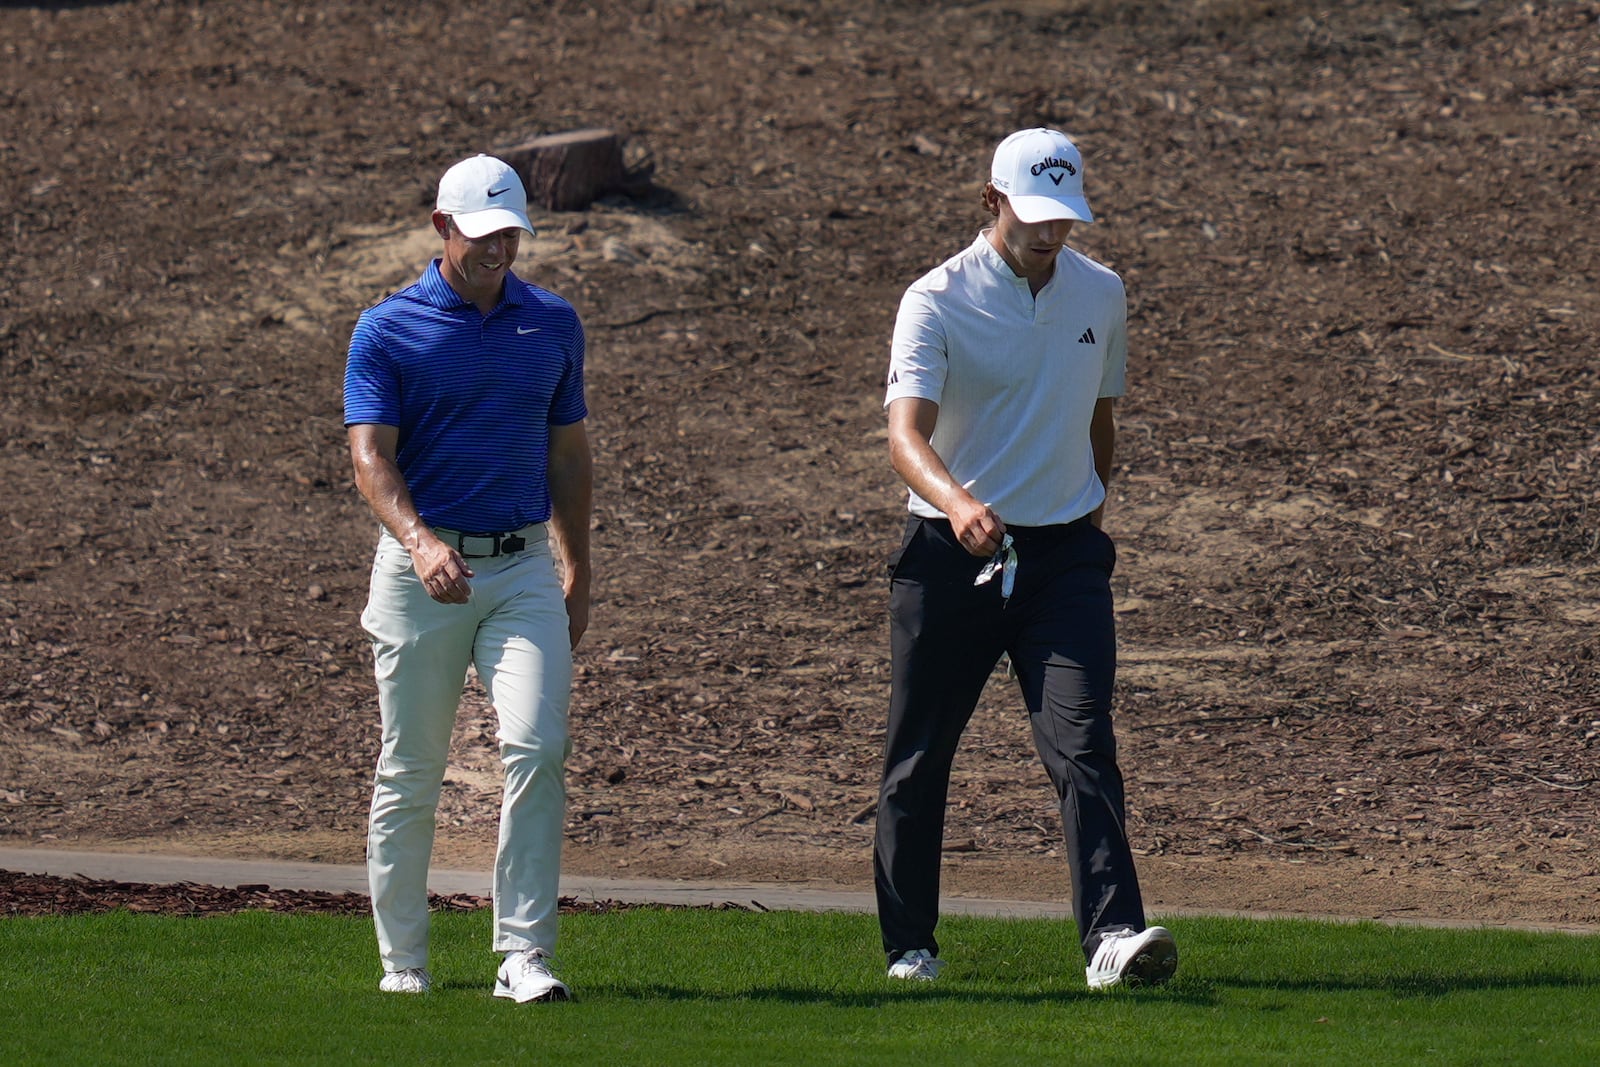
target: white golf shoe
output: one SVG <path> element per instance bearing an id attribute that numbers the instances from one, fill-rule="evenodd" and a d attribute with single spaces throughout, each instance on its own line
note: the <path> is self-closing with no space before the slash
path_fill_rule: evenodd
<path id="1" fill-rule="evenodd" d="M 926 948 L 904 952 L 889 965 L 888 976 L 892 978 L 915 981 L 934 981 L 945 964 Z"/>
<path id="2" fill-rule="evenodd" d="M 511 999 L 519 1003 L 535 1001 L 565 1001 L 571 998 L 570 988 L 553 974 L 548 963 L 548 955 L 541 949 L 508 951 L 498 972 L 493 996 Z"/>
<path id="3" fill-rule="evenodd" d="M 1176 971 L 1178 960 L 1176 944 L 1170 932 L 1158 925 L 1139 932 L 1128 929 L 1112 930 L 1103 934 L 1092 960 L 1085 970 L 1089 989 L 1104 990 L 1120 985 L 1157 985 L 1168 981 Z"/>
<path id="4" fill-rule="evenodd" d="M 390 993 L 401 993 L 416 994 L 429 992 L 432 984 L 431 976 L 425 968 L 408 968 L 402 970 L 386 972 L 380 982 L 380 991 Z"/>

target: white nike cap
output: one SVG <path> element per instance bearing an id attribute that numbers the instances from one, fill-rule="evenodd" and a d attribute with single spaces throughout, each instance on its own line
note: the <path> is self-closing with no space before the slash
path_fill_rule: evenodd
<path id="1" fill-rule="evenodd" d="M 535 231 L 528 220 L 525 188 L 515 170 L 499 159 L 483 153 L 455 164 L 440 179 L 435 209 L 452 217 L 461 233 L 473 240 L 507 228 L 520 228 L 533 237 Z"/>
<path id="2" fill-rule="evenodd" d="M 1065 134 L 1044 127 L 1015 132 L 1000 143 L 995 153 L 991 171 L 991 184 L 1007 197 L 1017 218 L 1025 224 L 1062 219 L 1093 222 L 1093 215 L 1083 194 L 1083 165 L 1079 150 Z"/>

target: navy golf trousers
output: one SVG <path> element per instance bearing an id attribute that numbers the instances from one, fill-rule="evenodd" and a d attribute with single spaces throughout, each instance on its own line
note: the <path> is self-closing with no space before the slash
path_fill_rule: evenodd
<path id="1" fill-rule="evenodd" d="M 1009 656 L 1020 686 L 1037 751 L 1059 796 L 1078 930 L 1088 959 L 1106 928 L 1145 929 L 1143 907 L 1125 827 L 1124 783 L 1117 762 L 1111 708 L 1116 662 L 1116 640 L 1110 580 L 1117 553 L 1110 537 L 1085 519 L 1059 527 L 1009 527 L 1018 556 L 1013 595 L 1003 600 L 1000 577 L 976 587 L 973 581 L 985 562 L 960 547 L 947 520 L 912 517 L 892 566 L 890 602 L 892 685 L 874 851 L 875 887 L 884 948 L 891 960 L 906 949 L 938 949 L 934 933 L 938 918 L 941 850 L 950 773 L 958 744 L 986 682 L 1003 653 Z"/>

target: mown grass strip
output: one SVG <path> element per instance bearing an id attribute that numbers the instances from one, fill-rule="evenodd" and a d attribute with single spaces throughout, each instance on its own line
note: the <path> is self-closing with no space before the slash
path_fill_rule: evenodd
<path id="1" fill-rule="evenodd" d="M 125 913 L 0 921 L 1 1063 L 593 1064 L 1044 1063 L 1147 1064 L 1600 1063 L 1600 1029 L 1592 1025 L 1600 984 L 1600 939 L 1572 935 L 1199 918 L 1171 920 L 1184 957 L 1177 981 L 1158 990 L 1088 993 L 1072 926 L 1063 922 L 952 917 L 940 927 L 947 969 L 938 983 L 909 985 L 884 978 L 874 919 L 866 915 L 640 909 L 564 917 L 558 965 L 578 998 L 569 1004 L 519 1006 L 489 996 L 494 968 L 486 913 L 438 914 L 434 924 L 434 993 L 420 998 L 380 994 L 370 920 L 263 913 L 183 919 Z"/>

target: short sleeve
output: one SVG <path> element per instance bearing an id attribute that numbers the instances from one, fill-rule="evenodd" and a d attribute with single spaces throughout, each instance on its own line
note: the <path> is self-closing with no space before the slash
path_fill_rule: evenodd
<path id="1" fill-rule="evenodd" d="M 1099 392 L 1101 398 L 1120 397 L 1126 394 L 1126 368 L 1128 343 L 1125 287 L 1119 278 L 1109 313 L 1108 326 L 1106 333 L 1105 356 Z"/>
<path id="2" fill-rule="evenodd" d="M 344 389 L 344 418 L 346 426 L 358 424 L 400 425 L 399 381 L 393 363 L 384 347 L 380 329 L 370 309 L 361 315 L 352 334 L 346 363 Z"/>
<path id="3" fill-rule="evenodd" d="M 933 301 L 928 293 L 913 286 L 903 296 L 898 312 L 891 344 L 890 363 L 886 386 L 885 407 L 898 398 L 913 397 L 940 402 L 948 369 L 948 354 L 946 332 Z"/>
<path id="4" fill-rule="evenodd" d="M 588 414 L 585 397 L 586 334 L 574 310 L 572 325 L 572 331 L 567 353 L 567 364 L 561 380 L 553 397 L 548 420 L 550 424 L 559 426 L 570 425 L 584 420 Z"/>

